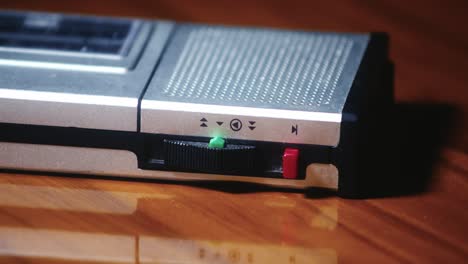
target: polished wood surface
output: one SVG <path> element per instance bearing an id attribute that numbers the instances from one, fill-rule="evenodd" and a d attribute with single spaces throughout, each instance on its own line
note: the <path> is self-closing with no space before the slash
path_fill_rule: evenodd
<path id="1" fill-rule="evenodd" d="M 391 187 L 405 191 L 382 194 L 380 198 L 361 200 L 347 200 L 315 192 L 305 193 L 263 188 L 257 186 L 195 185 L 187 186 L 162 182 L 148 182 L 8 173 L 0 173 L 0 263 L 209 263 L 466 263 L 468 259 L 468 195 L 468 36 L 466 19 L 468 1 L 322 1 L 315 3 L 308 1 L 176 1 L 172 0 L 156 1 L 143 0 L 123 1 L 0 1 L 0 7 L 66 12 L 173 19 L 187 21 L 319 30 L 354 31 L 388 31 L 391 36 L 391 55 L 396 71 L 395 85 L 396 101 L 405 108 L 420 108 L 412 115 L 401 115 L 400 129 L 403 145 L 400 172 L 394 176 L 401 181 Z"/>

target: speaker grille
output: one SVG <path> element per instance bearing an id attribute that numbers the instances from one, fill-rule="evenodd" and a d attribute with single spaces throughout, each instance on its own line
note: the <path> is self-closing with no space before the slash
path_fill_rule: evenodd
<path id="1" fill-rule="evenodd" d="M 350 70 L 347 64 L 353 51 L 359 53 L 360 60 L 367 41 L 367 36 L 361 35 L 312 33 L 301 32 L 234 28 L 208 26 L 200 27 L 183 26 L 177 31 L 174 43 L 185 43 L 181 45 L 169 45 L 173 50 L 169 52 L 170 58 L 165 60 L 161 66 L 170 66 L 171 72 L 158 71 L 155 82 L 159 82 L 159 97 L 170 100 L 217 104 L 240 105 L 294 109 L 313 109 L 331 105 L 338 90 L 345 97 L 353 79 L 357 65 Z"/>

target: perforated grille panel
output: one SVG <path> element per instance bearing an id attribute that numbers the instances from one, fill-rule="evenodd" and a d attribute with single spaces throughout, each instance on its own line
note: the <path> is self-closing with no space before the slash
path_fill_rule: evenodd
<path id="1" fill-rule="evenodd" d="M 216 104 L 310 110 L 318 109 L 329 112 L 340 111 L 353 80 L 368 39 L 368 35 L 331 34 L 234 28 L 180 26 L 155 76 L 153 84 L 155 93 L 147 95 L 146 99 L 151 99 L 199 103 Z"/>

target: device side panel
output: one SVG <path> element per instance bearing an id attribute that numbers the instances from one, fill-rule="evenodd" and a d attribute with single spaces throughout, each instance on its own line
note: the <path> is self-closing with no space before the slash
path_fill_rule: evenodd
<path id="1" fill-rule="evenodd" d="M 332 159 L 339 171 L 339 195 L 345 197 L 366 197 L 371 193 L 374 183 L 378 182 L 380 175 L 379 171 L 385 170 L 384 164 L 388 164 L 382 158 L 386 150 L 385 145 L 388 140 L 382 137 L 383 131 L 387 126 L 390 111 L 393 104 L 393 66 L 388 58 L 388 35 L 381 33 L 373 33 L 363 60 L 347 99 L 343 112 L 343 117 L 341 126 L 340 143 L 332 152 Z"/>

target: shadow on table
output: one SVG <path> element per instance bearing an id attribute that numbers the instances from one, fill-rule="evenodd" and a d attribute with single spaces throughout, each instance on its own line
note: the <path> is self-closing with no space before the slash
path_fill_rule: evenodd
<path id="1" fill-rule="evenodd" d="M 364 197 L 369 198 L 410 195 L 428 191 L 434 171 L 434 167 L 439 159 L 441 150 L 453 133 L 458 115 L 457 109 L 450 105 L 438 104 L 430 104 L 400 103 L 395 105 L 390 120 L 381 127 L 382 133 L 375 133 L 376 138 L 369 139 L 369 144 L 373 144 L 375 154 L 369 153 L 369 168 L 364 177 L 364 188 L 366 192 Z"/>

